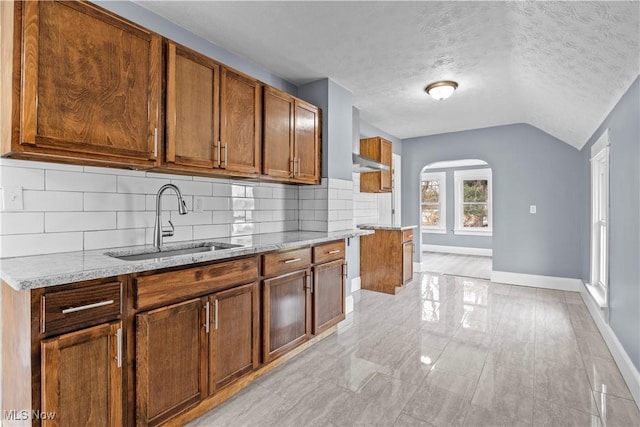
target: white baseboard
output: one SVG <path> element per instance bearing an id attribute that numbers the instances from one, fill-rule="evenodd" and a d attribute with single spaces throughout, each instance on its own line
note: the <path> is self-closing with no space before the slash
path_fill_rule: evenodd
<path id="1" fill-rule="evenodd" d="M 491 281 L 493 282 L 517 285 L 534 287 L 567 291 L 572 291 L 577 292 L 582 290 L 583 286 L 582 281 L 578 279 L 559 277 L 535 275 L 509 272 L 495 271 L 495 270 L 491 272 Z"/>
<path id="2" fill-rule="evenodd" d="M 640 406 L 640 373 L 633 363 L 615 334 L 605 319 L 600 308 L 583 285 L 580 291 L 584 302 L 605 341 L 637 405 Z"/>
<path id="3" fill-rule="evenodd" d="M 492 255 L 492 249 L 451 246 L 435 245 L 427 244 L 423 244 L 421 247 L 423 252 L 431 252 L 446 253 L 466 255 L 486 256 L 491 257 Z"/>
<path id="4" fill-rule="evenodd" d="M 352 295 L 348 295 L 345 299 L 345 314 L 348 314 L 352 312 L 354 308 L 354 299 Z"/>
<path id="5" fill-rule="evenodd" d="M 353 292 L 361 289 L 361 278 L 359 275 L 358 277 L 352 278 L 350 284 L 350 288 L 351 292 Z"/>
<path id="6" fill-rule="evenodd" d="M 413 265 L 413 269 L 414 273 L 418 273 L 424 271 L 424 269 L 423 262 L 414 262 Z"/>

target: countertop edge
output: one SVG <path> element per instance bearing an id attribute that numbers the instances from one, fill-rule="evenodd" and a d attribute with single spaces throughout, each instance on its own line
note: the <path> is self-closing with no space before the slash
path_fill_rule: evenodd
<path id="1" fill-rule="evenodd" d="M 121 261 L 104 254 L 108 252 L 118 252 L 145 248 L 140 246 L 134 247 L 107 248 L 98 250 L 62 253 L 47 254 L 13 258 L 0 259 L 3 264 L 10 262 L 26 262 L 30 259 L 49 256 L 53 259 L 64 256 L 77 258 L 83 261 L 87 258 L 95 258 L 94 262 L 98 263 L 103 259 L 105 266 L 101 267 L 50 274 L 34 275 L 34 277 L 24 278 L 17 277 L 0 264 L 0 276 L 3 282 L 7 284 L 16 291 L 22 291 L 110 277 L 180 266 L 186 266 L 203 262 L 216 261 L 273 251 L 294 248 L 374 233 L 370 230 L 353 229 L 351 230 L 329 232 L 324 235 L 320 236 L 287 241 L 286 237 L 280 242 L 265 243 L 222 250 L 155 260 L 131 261 Z M 214 241 L 233 241 L 241 237 L 235 238 L 197 240 L 191 242 Z M 189 242 L 176 242 L 174 246 L 178 246 Z M 281 234 L 285 236 L 287 232 L 270 234 L 274 236 Z"/>

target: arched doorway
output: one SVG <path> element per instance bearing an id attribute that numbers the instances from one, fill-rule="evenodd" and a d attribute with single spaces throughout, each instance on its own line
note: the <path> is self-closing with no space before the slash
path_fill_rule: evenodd
<path id="1" fill-rule="evenodd" d="M 425 165 L 420 174 L 420 207 L 419 222 L 422 257 L 422 270 L 453 275 L 490 279 L 492 267 L 493 203 L 492 169 L 488 163 L 479 159 L 457 159 L 459 160 L 439 161 Z"/>

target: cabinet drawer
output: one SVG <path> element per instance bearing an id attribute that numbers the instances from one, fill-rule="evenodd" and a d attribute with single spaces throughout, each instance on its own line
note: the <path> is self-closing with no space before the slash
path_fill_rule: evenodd
<path id="1" fill-rule="evenodd" d="M 306 268 L 311 262 L 311 248 L 305 248 L 288 251 L 272 253 L 263 255 L 263 276 L 274 276 L 289 272 L 295 271 L 302 268 Z"/>
<path id="2" fill-rule="evenodd" d="M 409 229 L 411 230 L 406 230 L 402 231 L 402 243 L 413 240 L 413 229 Z"/>
<path id="3" fill-rule="evenodd" d="M 223 262 L 211 265 L 135 278 L 136 308 L 140 309 L 176 301 L 225 289 L 235 285 L 250 283 L 256 280 L 258 271 L 256 256 L 232 261 Z"/>
<path id="4" fill-rule="evenodd" d="M 317 264 L 326 262 L 345 258 L 345 243 L 343 239 L 339 241 L 331 242 L 313 247 L 313 262 Z"/>
<path id="5" fill-rule="evenodd" d="M 70 329 L 81 324 L 107 321 L 116 318 L 121 312 L 121 282 L 116 282 L 97 284 L 81 288 L 49 292 L 42 295 L 42 333 L 50 333 Z"/>

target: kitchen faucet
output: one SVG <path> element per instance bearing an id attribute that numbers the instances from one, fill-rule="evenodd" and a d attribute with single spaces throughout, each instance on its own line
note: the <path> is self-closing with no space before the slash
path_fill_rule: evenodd
<path id="1" fill-rule="evenodd" d="M 163 193 L 168 189 L 173 189 L 177 195 L 178 201 L 178 212 L 181 216 L 187 214 L 187 208 L 180 191 L 178 187 L 173 184 L 164 184 L 158 191 L 156 198 L 156 214 L 153 245 L 156 248 L 160 249 L 163 244 L 163 237 L 173 236 L 175 227 L 169 219 L 170 230 L 166 230 L 162 228 L 161 219 L 161 198 Z"/>

